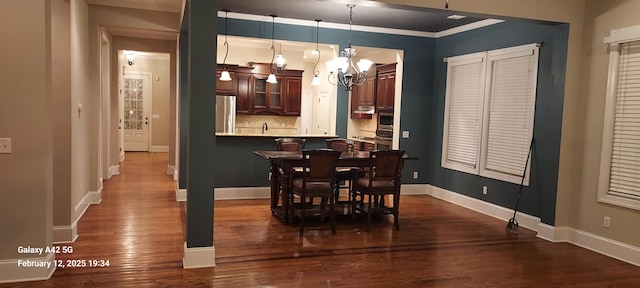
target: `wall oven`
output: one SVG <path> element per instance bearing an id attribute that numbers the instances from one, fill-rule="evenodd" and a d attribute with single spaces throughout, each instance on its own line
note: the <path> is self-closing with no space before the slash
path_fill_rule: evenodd
<path id="1" fill-rule="evenodd" d="M 386 130 L 378 129 L 377 131 L 376 129 L 375 145 L 375 149 L 378 150 L 391 150 L 392 148 L 393 131 L 391 130 Z"/>
<path id="2" fill-rule="evenodd" d="M 388 130 L 393 131 L 393 124 L 394 120 L 393 113 L 386 113 L 382 112 L 378 114 L 378 129 L 383 130 Z"/>

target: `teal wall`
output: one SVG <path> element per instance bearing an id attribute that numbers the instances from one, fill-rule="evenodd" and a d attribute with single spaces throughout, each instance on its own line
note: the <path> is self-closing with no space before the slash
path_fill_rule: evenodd
<path id="1" fill-rule="evenodd" d="M 531 215 L 540 217 L 543 223 L 554 225 L 555 214 L 563 103 L 566 59 L 568 40 L 568 25 L 548 25 L 511 21 L 437 39 L 435 49 L 434 86 L 432 101 L 432 117 L 431 152 L 428 161 L 428 182 L 432 185 L 509 208 L 514 208 L 520 184 L 513 184 L 447 169 L 441 167 L 442 140 L 443 134 L 445 98 L 446 71 L 447 65 L 441 60 L 446 57 L 534 43 L 542 43 L 540 50 L 534 134 L 536 146 L 534 150 L 531 173 L 530 186 L 525 188 L 521 200 L 519 210 Z M 485 184 L 488 188 L 488 195 L 482 195 L 482 188 Z"/>
<path id="2" fill-rule="evenodd" d="M 400 129 L 410 131 L 410 139 L 400 139 L 400 149 L 421 160 L 406 162 L 403 183 L 429 184 L 509 208 L 514 207 L 518 190 L 518 185 L 441 168 L 440 164 L 444 110 L 446 66 L 442 59 L 446 57 L 537 42 L 543 44 L 540 51 L 536 121 L 534 132 L 539 152 L 534 153 L 530 187 L 526 188 L 521 201 L 521 211 L 541 218 L 542 222 L 553 225 L 555 218 L 555 205 L 558 169 L 568 30 L 568 25 L 550 25 L 511 21 L 436 39 L 365 32 L 352 32 L 352 45 L 404 50 L 404 61 Z M 272 150 L 275 146 L 272 138 L 248 137 L 217 137 L 215 153 L 216 187 L 253 187 L 268 186 L 268 162 L 253 154 L 254 150 Z M 228 35 L 271 39 L 272 24 L 268 22 L 228 19 Z M 307 27 L 285 24 L 276 24 L 275 39 L 315 42 L 315 27 Z M 338 88 L 337 134 L 342 137 L 346 136 L 348 109 L 348 93 Z M 324 43 L 337 43 L 344 47 L 348 44 L 348 31 L 325 28 L 321 28 L 319 42 Z M 308 147 L 325 147 L 316 138 Z M 489 187 L 489 195 L 481 194 L 483 184 Z M 410 177 L 414 171 L 419 172 L 420 178 L 415 180 Z M 224 19 L 220 18 L 218 26 L 222 27 Z"/>

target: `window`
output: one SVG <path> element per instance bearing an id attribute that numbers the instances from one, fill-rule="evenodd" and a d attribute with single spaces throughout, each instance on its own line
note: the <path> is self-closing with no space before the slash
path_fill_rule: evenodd
<path id="1" fill-rule="evenodd" d="M 610 52 L 604 123 L 598 196 L 599 201 L 629 208 L 640 210 L 640 52 L 640 26 L 611 30 L 611 36 L 605 38 L 605 43 L 608 43 Z"/>
<path id="2" fill-rule="evenodd" d="M 447 58 L 448 67 L 447 74 L 444 134 L 443 138 L 442 167 L 519 184 L 525 174 L 524 184 L 528 185 L 529 172 L 525 171 L 533 130 L 538 59 L 538 48 L 535 44 L 514 47 Z"/>

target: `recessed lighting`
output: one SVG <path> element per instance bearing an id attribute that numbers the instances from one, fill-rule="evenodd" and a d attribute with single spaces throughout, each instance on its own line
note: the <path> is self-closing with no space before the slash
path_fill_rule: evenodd
<path id="1" fill-rule="evenodd" d="M 447 17 L 448 19 L 457 20 L 461 19 L 466 18 L 466 16 L 460 15 L 459 15 L 453 14 L 455 15 L 451 15 Z"/>

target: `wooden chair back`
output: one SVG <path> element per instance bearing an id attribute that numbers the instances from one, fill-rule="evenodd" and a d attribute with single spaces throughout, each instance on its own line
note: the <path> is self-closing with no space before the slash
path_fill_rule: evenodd
<path id="1" fill-rule="evenodd" d="M 327 148 L 344 152 L 350 152 L 354 150 L 354 142 L 350 140 L 341 138 L 333 138 L 331 139 L 326 139 L 325 141 L 327 145 Z"/>
<path id="2" fill-rule="evenodd" d="M 275 139 L 277 151 L 297 151 L 299 152 L 303 150 L 305 145 L 306 139 L 302 138 L 279 138 Z"/>

